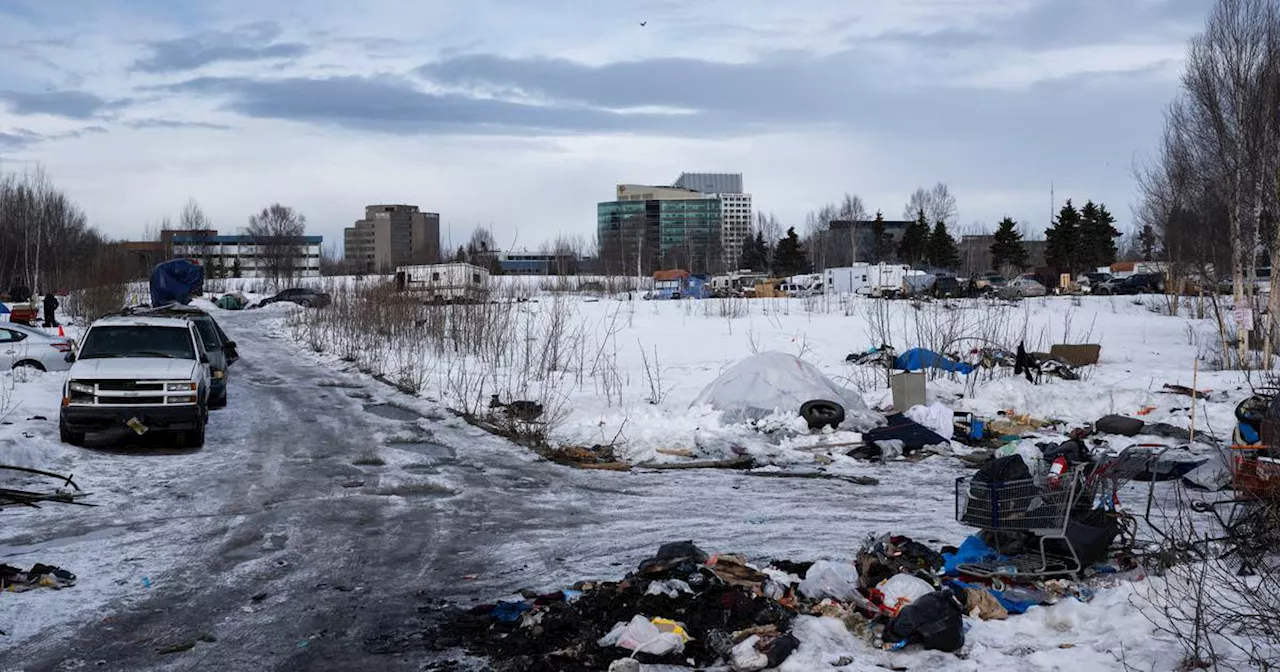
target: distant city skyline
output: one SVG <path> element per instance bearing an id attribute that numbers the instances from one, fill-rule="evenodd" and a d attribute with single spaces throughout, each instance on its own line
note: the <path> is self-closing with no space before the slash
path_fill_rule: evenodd
<path id="1" fill-rule="evenodd" d="M 1068 198 L 1106 202 L 1127 230 L 1136 193 L 1131 168 L 1153 151 L 1190 37 L 1201 30 L 1210 4 L 1197 0 L 1087 0 L 774 2 L 709 0 L 691 6 L 645 0 L 604 12 L 583 12 L 580 4 L 560 0 L 534 5 L 507 0 L 342 5 L 305 0 L 277 3 L 218 0 L 197 4 L 128 0 L 67 4 L 34 0 L 8 0 L 0 8 L 0 170 L 19 170 L 39 163 L 104 233 L 119 239 L 136 238 L 194 197 L 221 231 L 241 228 L 249 215 L 278 200 L 307 215 L 310 232 L 338 242 L 352 215 L 371 202 L 431 203 L 454 242 L 489 224 L 501 248 L 533 247 L 561 233 L 591 235 L 597 200 L 619 182 L 692 170 L 732 170 L 747 175 L 755 207 L 801 229 L 807 212 L 850 192 L 893 217 L 915 188 L 945 181 L 957 198 L 960 228 L 1013 216 L 1036 235 L 1048 224 L 1050 183 L 1060 203 Z"/>

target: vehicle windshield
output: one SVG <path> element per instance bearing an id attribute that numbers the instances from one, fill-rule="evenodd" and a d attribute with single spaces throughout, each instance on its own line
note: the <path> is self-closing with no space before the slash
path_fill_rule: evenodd
<path id="1" fill-rule="evenodd" d="M 192 320 L 195 325 L 204 345 L 207 350 L 222 348 L 221 340 L 214 325 L 212 318 L 201 318 Z"/>
<path id="2" fill-rule="evenodd" d="M 78 359 L 155 357 L 193 360 L 197 358 L 189 330 L 183 327 L 164 327 L 125 325 L 115 326 L 96 326 L 89 331 L 78 355 Z"/>

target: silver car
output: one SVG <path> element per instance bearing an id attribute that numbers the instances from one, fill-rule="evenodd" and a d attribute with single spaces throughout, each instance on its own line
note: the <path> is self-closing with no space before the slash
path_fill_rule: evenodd
<path id="1" fill-rule="evenodd" d="M 5 370 L 28 367 L 44 371 L 65 371 L 71 369 L 71 363 L 66 360 L 67 355 L 74 349 L 74 342 L 68 338 L 48 334 L 37 328 L 8 322 L 0 324 L 0 370 Z"/>

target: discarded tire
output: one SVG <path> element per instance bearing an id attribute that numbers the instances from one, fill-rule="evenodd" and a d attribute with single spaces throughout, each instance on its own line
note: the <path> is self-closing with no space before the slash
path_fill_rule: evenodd
<path id="1" fill-rule="evenodd" d="M 800 409 L 800 415 L 807 423 L 810 429 L 821 429 L 827 426 L 837 428 L 845 419 L 845 410 L 843 406 L 836 402 L 825 400 L 811 400 L 803 404 Z"/>

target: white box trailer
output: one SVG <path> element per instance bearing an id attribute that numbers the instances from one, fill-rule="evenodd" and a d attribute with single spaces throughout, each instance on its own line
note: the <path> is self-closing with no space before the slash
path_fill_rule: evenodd
<path id="1" fill-rule="evenodd" d="M 902 292 L 907 275 L 911 272 L 910 266 L 881 263 L 879 264 L 856 264 L 852 266 L 826 269 L 824 276 L 824 289 L 829 294 L 853 294 L 877 296 L 894 292 Z"/>
<path id="2" fill-rule="evenodd" d="M 464 262 L 402 266 L 397 268 L 396 277 L 397 287 L 404 291 L 423 295 L 426 299 L 443 302 L 481 302 L 489 300 L 490 274 L 487 269 Z"/>

